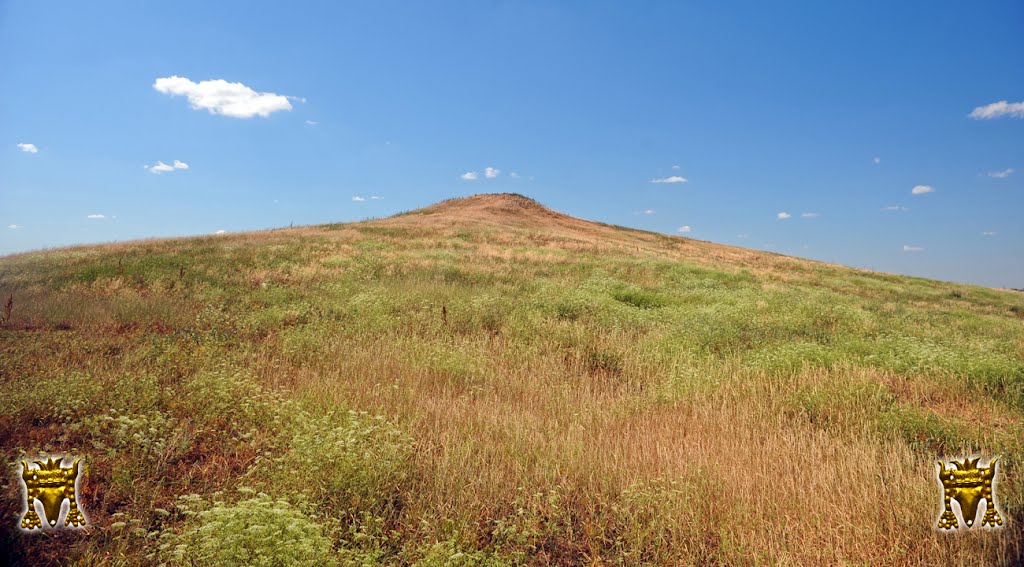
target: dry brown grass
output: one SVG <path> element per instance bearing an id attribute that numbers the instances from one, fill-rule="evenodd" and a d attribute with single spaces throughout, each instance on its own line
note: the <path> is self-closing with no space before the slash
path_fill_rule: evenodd
<path id="1" fill-rule="evenodd" d="M 831 431 L 794 414 L 787 404 L 793 390 L 847 378 L 853 383 L 884 384 L 886 378 L 861 371 L 800 374 L 782 382 L 725 365 L 705 370 L 716 377 L 713 387 L 668 404 L 659 404 L 640 388 L 613 388 L 567 380 L 559 362 L 522 364 L 483 344 L 476 348 L 489 355 L 487 378 L 473 385 L 457 384 L 403 361 L 402 348 L 386 344 L 338 346 L 346 360 L 305 372 L 297 379 L 298 392 L 329 404 L 343 401 L 390 415 L 406 425 L 420 444 L 418 455 L 424 475 L 409 512 L 415 517 L 460 518 L 467 523 L 488 524 L 512 513 L 509 505 L 526 494 L 559 490 L 578 514 L 573 553 L 607 548 L 609 540 L 621 536 L 611 507 L 623 505 L 624 493 L 653 486 L 647 530 L 634 545 L 647 552 L 633 560 L 789 564 L 857 563 L 914 564 L 928 563 L 973 564 L 986 547 L 988 557 L 1007 561 L 1021 550 L 1010 544 L 1019 527 L 1001 534 L 947 535 L 932 529 L 939 499 L 934 459 L 910 448 L 905 442 L 881 437 L 870 427 L 868 409 L 844 408 L 844 426 Z"/>

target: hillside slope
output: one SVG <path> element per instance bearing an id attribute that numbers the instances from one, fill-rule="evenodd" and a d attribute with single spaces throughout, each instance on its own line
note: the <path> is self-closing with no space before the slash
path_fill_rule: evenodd
<path id="1" fill-rule="evenodd" d="M 285 564 L 667 564 L 1015 564 L 1024 553 L 1024 294 L 865 271 L 580 220 L 546 208 L 523 196 L 504 194 L 456 199 L 381 220 L 219 236 L 80 247 L 0 258 L 0 300 L 13 299 L 0 329 L 0 448 L 11 467 L 0 496 L 4 521 L 0 552 L 25 562 L 160 563 L 230 564 L 262 557 Z M 87 471 L 80 500 L 90 527 L 32 538 L 14 528 L 22 510 L 15 462 L 46 453 L 84 456 Z M 991 532 L 944 534 L 933 529 L 941 509 L 936 460 L 971 454 L 1002 457 L 997 493 L 1005 527 Z"/>

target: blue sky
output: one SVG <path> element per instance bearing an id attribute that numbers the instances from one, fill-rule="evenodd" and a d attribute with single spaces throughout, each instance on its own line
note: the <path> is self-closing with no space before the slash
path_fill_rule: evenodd
<path id="1" fill-rule="evenodd" d="M 517 191 L 574 216 L 867 268 L 985 285 L 1024 288 L 1024 2 L 877 2 L 461 2 L 260 3 L 256 2 L 95 3 L 0 0 L 0 254 L 73 244 L 356 220 L 412 209 L 449 197 L 485 192 Z"/>

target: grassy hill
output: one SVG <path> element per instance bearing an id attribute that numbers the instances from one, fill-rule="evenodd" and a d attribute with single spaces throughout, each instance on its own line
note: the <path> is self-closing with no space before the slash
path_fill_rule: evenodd
<path id="1" fill-rule="evenodd" d="M 492 564 L 1011 564 L 1024 558 L 1024 294 L 865 271 L 574 219 L 519 195 L 482 195 L 445 202 L 383 220 L 249 233 L 71 248 L 0 258 L 0 301 L 14 294 L 9 319 L 0 328 L 0 447 L 8 467 L 2 491 L 3 552 L 33 563 L 69 559 L 103 564 L 232 562 L 461 565 Z M 44 453 L 83 455 L 87 468 L 80 501 L 91 527 L 26 536 L 15 529 L 22 507 L 15 462 Z M 934 529 L 941 507 L 936 460 L 973 453 L 1003 457 L 997 493 L 1005 528 L 944 535 Z"/>

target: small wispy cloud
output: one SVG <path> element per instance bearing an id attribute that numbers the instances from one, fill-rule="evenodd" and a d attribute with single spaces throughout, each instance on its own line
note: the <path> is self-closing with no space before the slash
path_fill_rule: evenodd
<path id="1" fill-rule="evenodd" d="M 363 202 L 367 199 L 361 196 L 353 196 L 352 199 L 353 202 Z"/>
<path id="2" fill-rule="evenodd" d="M 657 178 L 651 179 L 650 183 L 656 183 L 660 184 L 665 183 L 670 184 L 679 183 L 683 183 L 687 182 L 687 179 L 680 176 L 670 176 L 663 178 Z"/>
<path id="3" fill-rule="evenodd" d="M 888 206 L 882 207 L 881 211 L 908 211 L 909 209 L 908 207 L 897 205 L 890 205 Z"/>
<path id="4" fill-rule="evenodd" d="M 935 192 L 935 188 L 931 186 L 927 185 L 918 185 L 913 187 L 911 193 L 914 195 L 919 195 L 931 193 Z"/>
<path id="5" fill-rule="evenodd" d="M 975 119 L 991 119 L 1006 116 L 1017 118 L 1024 118 L 1024 102 L 1009 103 L 1006 99 L 997 102 L 982 106 L 976 107 L 968 116 Z"/>
<path id="6" fill-rule="evenodd" d="M 520 175 L 516 172 L 510 172 L 509 176 L 514 179 L 519 179 L 520 177 Z"/>
<path id="7" fill-rule="evenodd" d="M 8 229 L 15 230 L 23 228 L 23 226 L 21 225 L 13 224 L 9 224 L 7 227 Z"/>
<path id="8" fill-rule="evenodd" d="M 38 153 L 38 148 L 34 144 L 30 143 L 18 143 L 17 146 L 22 152 L 34 154 Z"/>
<path id="9" fill-rule="evenodd" d="M 107 218 L 104 214 L 90 214 L 85 218 L 95 220 L 102 220 Z"/>
<path id="10" fill-rule="evenodd" d="M 689 225 L 685 225 L 678 228 L 678 232 L 681 233 L 692 233 L 692 229 Z"/>
<path id="11" fill-rule="evenodd" d="M 745 239 L 749 238 L 749 234 L 743 233 L 739 233 L 741 234 L 737 234 L 737 238 L 740 239 Z"/>
<path id="12" fill-rule="evenodd" d="M 909 245 L 903 245 L 903 247 L 902 248 L 904 252 L 919 252 L 924 250 L 924 248 L 919 246 Z"/>
<path id="13" fill-rule="evenodd" d="M 383 199 L 383 197 L 375 195 L 374 195 L 369 198 L 372 200 L 379 200 Z"/>
<path id="14" fill-rule="evenodd" d="M 792 217 L 792 215 L 786 212 L 780 212 L 776 215 L 778 219 L 783 220 L 788 219 Z"/>
<path id="15" fill-rule="evenodd" d="M 320 123 L 318 121 L 310 120 L 305 120 L 305 124 L 311 126 L 316 126 Z"/>
<path id="16" fill-rule="evenodd" d="M 993 236 L 997 235 L 997 232 L 993 231 L 983 231 L 981 234 L 984 236 Z"/>
<path id="17" fill-rule="evenodd" d="M 671 168 L 673 170 L 679 170 L 680 168 L 680 166 L 678 165 L 672 165 Z"/>
<path id="18" fill-rule="evenodd" d="M 189 165 L 178 160 L 174 160 L 171 164 L 167 164 L 159 160 L 156 165 L 150 166 L 146 165 L 145 167 L 152 173 L 159 174 L 176 170 L 184 170 L 189 169 Z"/>
<path id="19" fill-rule="evenodd" d="M 483 169 L 483 177 L 487 179 L 495 179 L 501 174 L 501 170 L 495 167 L 489 166 Z M 480 179 L 481 174 L 477 171 L 468 171 L 459 176 L 463 181 L 475 181 Z M 511 177 L 515 178 L 519 178 L 518 174 L 512 172 Z"/>
<path id="20" fill-rule="evenodd" d="M 293 109 L 289 99 L 295 98 L 268 92 L 258 92 L 240 82 L 231 83 L 222 79 L 201 81 L 197 83 L 185 77 L 172 76 L 156 79 L 152 86 L 159 92 L 176 96 L 186 96 L 192 109 L 206 109 L 211 113 L 237 118 L 250 118 L 254 116 L 267 117 L 274 112 Z"/>
<path id="21" fill-rule="evenodd" d="M 881 158 L 879 157 L 874 157 L 872 161 L 873 161 L 873 163 L 877 165 L 881 163 Z"/>
<path id="22" fill-rule="evenodd" d="M 995 171 L 987 172 L 987 176 L 994 178 L 1004 179 L 1008 177 L 1016 171 L 1012 168 L 1008 168 L 1001 171 Z"/>
<path id="23" fill-rule="evenodd" d="M 820 216 L 820 214 L 819 213 L 811 212 L 806 212 L 799 215 L 803 218 L 816 218 Z"/>
<path id="24" fill-rule="evenodd" d="M 655 214 L 655 210 L 651 209 L 647 209 L 643 211 L 644 216 L 645 215 L 653 215 Z"/>

